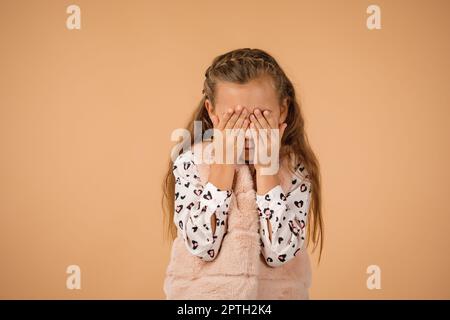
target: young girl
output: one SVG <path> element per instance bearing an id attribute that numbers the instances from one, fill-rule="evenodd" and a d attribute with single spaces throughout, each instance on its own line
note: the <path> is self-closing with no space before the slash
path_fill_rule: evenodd
<path id="1" fill-rule="evenodd" d="M 182 151 L 175 160 L 170 162 L 164 185 L 164 202 L 169 222 L 169 232 L 174 240 L 170 262 L 167 268 L 164 289 L 167 299 L 308 299 L 311 276 L 309 257 L 305 247 L 311 238 L 315 248 L 319 243 L 322 252 L 323 225 L 321 213 L 320 175 L 318 162 L 308 142 L 304 127 L 304 122 L 292 83 L 272 56 L 262 50 L 245 48 L 232 51 L 216 57 L 205 73 L 203 97 L 187 128 L 191 132 L 190 149 Z M 236 138 L 226 134 L 227 129 L 236 130 L 245 137 L 245 149 L 240 155 L 245 164 L 233 157 L 232 162 L 217 162 L 216 154 L 229 150 L 236 151 Z M 194 121 L 201 121 L 202 126 L 201 137 L 208 128 L 214 130 L 212 141 L 199 141 L 200 137 L 194 137 Z M 274 163 L 261 162 L 262 152 L 275 151 L 277 166 L 275 172 L 263 171 Z M 279 140 L 271 138 L 261 139 L 271 129 L 279 129 Z M 207 152 L 194 152 L 198 146 Z M 199 158 L 199 154 L 206 156 L 208 161 Z"/>

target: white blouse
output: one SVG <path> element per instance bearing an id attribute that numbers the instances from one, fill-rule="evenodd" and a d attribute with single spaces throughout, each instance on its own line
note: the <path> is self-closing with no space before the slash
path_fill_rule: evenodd
<path id="1" fill-rule="evenodd" d="M 173 172 L 175 179 L 175 203 L 174 222 L 181 231 L 188 251 L 206 261 L 213 261 L 219 252 L 223 238 L 226 233 L 225 226 L 227 220 L 232 191 L 228 190 L 221 190 L 210 182 L 202 185 L 197 168 L 194 161 L 194 154 L 191 149 L 176 157 L 173 167 Z M 259 231 L 261 239 L 261 251 L 268 265 L 274 267 L 282 265 L 294 257 L 303 246 L 306 233 L 307 216 L 309 207 L 311 190 L 310 183 L 305 178 L 306 169 L 301 165 L 297 165 L 291 181 L 291 187 L 289 192 L 285 195 L 281 185 L 277 185 L 263 195 L 256 194 L 256 200 L 260 223 Z M 214 213 L 216 217 L 216 229 L 214 235 L 211 226 L 211 217 Z M 271 239 L 270 241 L 267 220 L 271 227 Z"/>

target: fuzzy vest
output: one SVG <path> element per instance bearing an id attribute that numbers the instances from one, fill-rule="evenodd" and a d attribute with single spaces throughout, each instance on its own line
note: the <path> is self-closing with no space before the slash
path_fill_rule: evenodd
<path id="1" fill-rule="evenodd" d="M 177 227 L 178 235 L 173 243 L 171 255 L 164 282 L 164 291 L 167 299 L 194 299 L 235 300 L 284 299 L 309 299 L 309 288 L 311 284 L 311 270 L 308 252 L 303 248 L 290 260 L 280 267 L 271 267 L 267 265 L 261 252 L 259 229 L 259 219 L 257 211 L 255 185 L 248 165 L 238 165 L 236 169 L 227 222 L 227 231 L 223 239 L 219 253 L 213 261 L 204 261 L 188 252 L 185 246 L 181 232 Z M 287 192 L 291 184 L 292 173 L 288 172 L 286 160 L 280 164 L 279 175 L 282 189 Z M 209 165 L 198 163 L 197 166 L 202 183 L 208 182 Z"/>

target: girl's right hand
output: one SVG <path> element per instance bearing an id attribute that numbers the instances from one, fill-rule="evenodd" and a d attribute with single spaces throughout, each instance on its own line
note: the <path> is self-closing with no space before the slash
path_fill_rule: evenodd
<path id="1" fill-rule="evenodd" d="M 221 118 L 215 115 L 213 115 L 211 119 L 214 127 L 214 139 L 213 139 L 215 154 L 215 162 L 218 163 L 229 164 L 233 166 L 237 163 L 237 159 L 239 159 L 237 144 L 238 139 L 244 142 L 245 133 L 249 126 L 250 122 L 248 119 L 249 114 L 245 107 L 238 105 L 234 109 L 230 107 L 226 112 L 222 114 Z M 233 152 L 233 156 L 232 163 L 227 163 L 228 158 L 226 155 L 227 152 Z"/>

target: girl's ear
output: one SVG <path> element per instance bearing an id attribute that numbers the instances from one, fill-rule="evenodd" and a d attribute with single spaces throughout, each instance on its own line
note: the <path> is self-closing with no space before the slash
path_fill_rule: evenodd
<path id="1" fill-rule="evenodd" d="M 212 104 L 209 99 L 205 99 L 205 108 L 206 108 L 210 118 L 214 115 L 214 110 Z"/>
<path id="2" fill-rule="evenodd" d="M 288 112 L 288 97 L 284 98 L 282 103 L 280 107 L 280 115 L 279 122 L 280 124 L 284 122 L 286 120 Z"/>
<path id="3" fill-rule="evenodd" d="M 219 119 L 217 115 L 215 115 L 214 108 L 212 105 L 211 101 L 208 99 L 206 99 L 205 102 L 205 108 L 207 109 L 208 115 L 214 127 L 215 127 L 218 125 Z"/>

